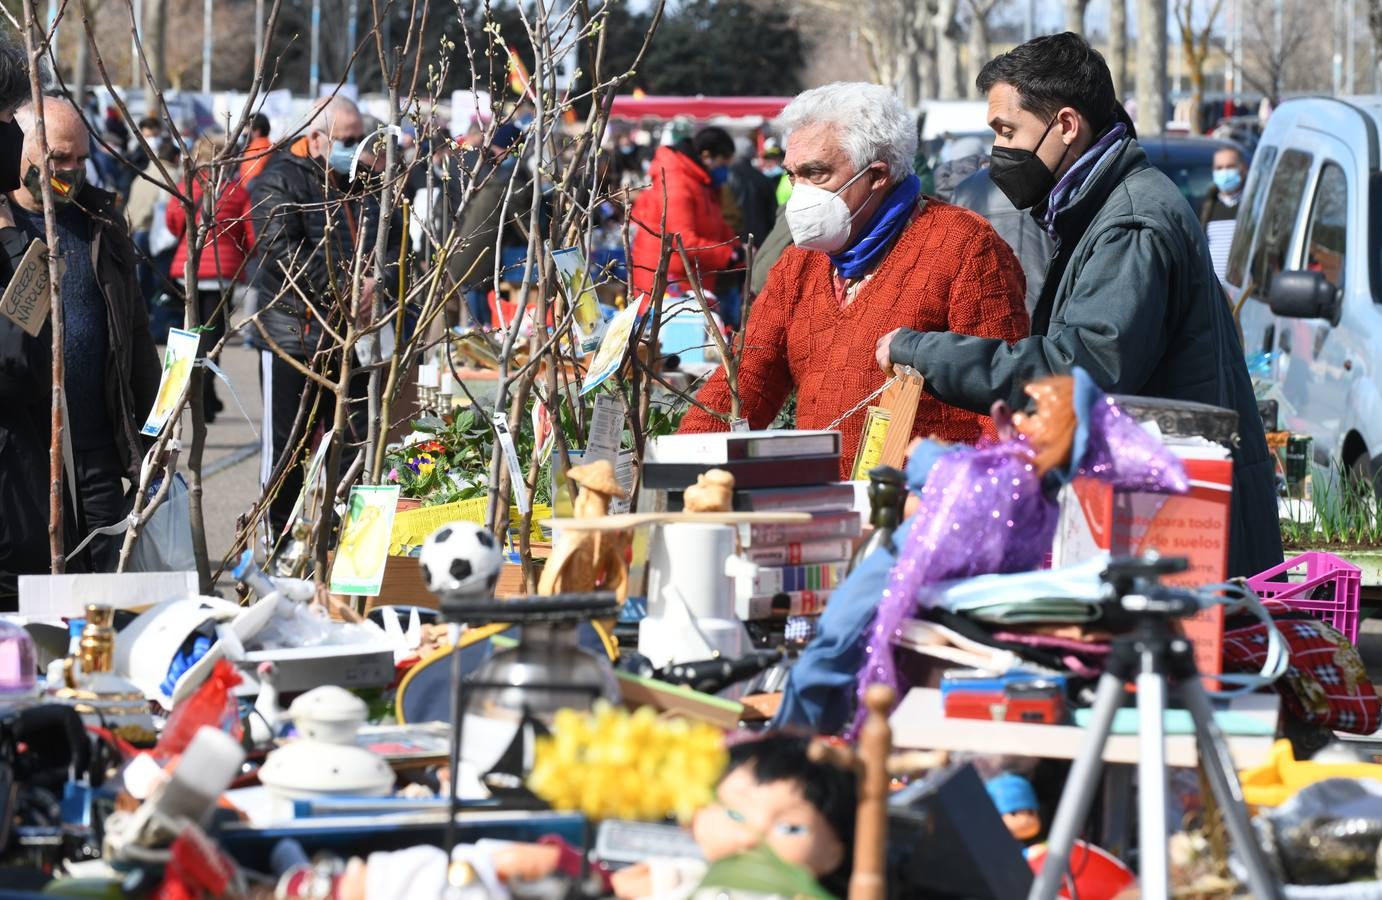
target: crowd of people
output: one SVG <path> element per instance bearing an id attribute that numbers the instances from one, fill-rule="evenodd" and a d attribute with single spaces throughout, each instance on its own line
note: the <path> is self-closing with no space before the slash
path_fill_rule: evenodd
<path id="1" fill-rule="evenodd" d="M 1280 559 L 1269 461 L 1237 335 L 1219 283 L 1246 170 L 1243 154 L 1229 149 L 1214 157 L 1214 191 L 1198 218 L 1171 182 L 1149 165 L 1099 54 L 1077 35 L 1037 38 L 993 59 L 980 74 L 994 146 L 935 177 L 936 198 L 925 195 L 916 170 L 916 123 L 891 90 L 871 84 L 833 84 L 807 91 L 792 101 L 766 135 L 672 125 L 663 139 L 618 125 L 596 159 L 591 200 L 594 262 L 625 275 L 629 298 L 653 290 L 666 236 L 678 250 L 665 261 L 668 293 L 704 290 L 726 328 L 747 330 L 737 378 L 744 419 L 765 428 L 795 394 L 797 427 L 841 429 L 845 459 L 853 459 L 864 417 L 852 408 L 878 388 L 894 365 L 908 365 L 926 378 L 916 433 L 971 443 L 993 434 L 994 404 L 1021 405 L 1021 387 L 1036 377 L 1083 367 L 1104 390 L 1206 402 L 1238 410 L 1244 424 L 1236 464 L 1232 573 L 1253 573 Z M 267 516 L 273 533 L 283 533 L 300 488 L 304 415 L 331 400 L 307 370 L 334 333 L 327 323 L 354 285 L 357 250 L 374 252 L 380 221 L 378 192 L 363 188 L 385 163 L 373 139 L 381 131 L 345 96 L 320 101 L 288 140 L 275 144 L 263 114 L 247 123 L 230 173 L 186 180 L 185 154 L 198 174 L 227 156 L 226 137 L 207 132 L 185 146 L 149 117 L 130 135 L 118 115 L 103 118 L 56 95 L 45 100 L 63 296 L 72 484 L 68 545 L 123 518 L 144 441 L 137 431 L 159 381 L 155 343 L 193 306 L 207 357 L 224 345 L 237 301 L 257 310 L 239 330 L 261 358 L 263 485 L 277 488 Z M 546 191 L 525 138 L 534 111 L 521 103 L 500 125 L 453 137 L 437 126 L 403 136 L 407 229 L 395 208 L 385 244 L 385 278 L 364 277 L 360 314 L 395 303 L 398 265 L 415 274 L 440 265 L 461 299 L 447 322 L 493 327 L 508 269 L 523 262 L 533 193 Z M 0 401 L 0 497 L 0 573 L 46 569 L 46 497 L 27 474 L 47 466 L 46 335 L 31 337 L 0 320 Z M 0 42 L 0 200 L 0 238 L 10 270 L 45 229 L 23 50 Z M 680 426 L 689 431 L 728 428 L 729 386 L 722 371 L 710 379 Z M 98 571 L 113 568 L 117 537 L 101 536 L 72 565 Z M 364 432 L 364 380 L 356 378 L 346 427 L 357 440 Z M 200 401 L 209 423 L 224 409 L 208 376 Z M 756 296 L 749 321 L 740 322 L 744 291 Z M 199 229 L 204 232 L 195 273 L 187 267 Z"/>

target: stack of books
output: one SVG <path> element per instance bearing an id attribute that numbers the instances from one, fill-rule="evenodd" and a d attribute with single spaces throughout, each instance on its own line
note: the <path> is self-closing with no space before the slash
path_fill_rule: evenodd
<path id="1" fill-rule="evenodd" d="M 850 482 L 838 483 L 841 446 L 838 431 L 758 431 L 666 436 L 652 442 L 642 471 L 643 487 L 666 492 L 667 509 L 682 509 L 682 493 L 701 474 L 715 467 L 735 475 L 734 509 L 741 511 L 789 511 L 810 513 L 813 521 L 796 524 L 758 524 L 738 526 L 741 556 L 753 566 L 753 574 L 737 579 L 736 611 L 743 620 L 781 619 L 787 616 L 820 614 L 832 590 L 845 576 L 863 522 L 855 507 L 855 488 Z"/>

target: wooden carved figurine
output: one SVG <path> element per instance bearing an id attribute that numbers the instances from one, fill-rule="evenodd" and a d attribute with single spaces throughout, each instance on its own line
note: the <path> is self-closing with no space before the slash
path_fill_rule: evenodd
<path id="1" fill-rule="evenodd" d="M 812 759 L 856 771 L 858 778 L 858 800 L 852 870 L 847 900 L 883 900 L 887 896 L 886 865 L 887 825 L 887 801 L 891 775 L 890 756 L 892 737 L 888 716 L 895 698 L 893 689 L 878 685 L 870 688 L 865 697 L 866 716 L 854 751 L 821 742 L 812 745 Z"/>
<path id="2" fill-rule="evenodd" d="M 544 567 L 538 586 L 539 595 L 600 590 L 613 591 L 621 604 L 626 599 L 628 584 L 627 552 L 630 536 L 624 531 L 582 531 L 573 529 L 563 531 Z M 613 465 L 604 459 L 572 467 L 567 472 L 568 479 L 581 486 L 572 508 L 575 519 L 599 518 L 608 515 L 611 499 L 624 499 L 628 496 L 617 480 Z"/>
<path id="3" fill-rule="evenodd" d="M 730 472 L 722 469 L 713 469 L 698 475 L 696 484 L 687 487 L 683 496 L 683 508 L 685 512 L 731 512 L 735 478 Z"/>

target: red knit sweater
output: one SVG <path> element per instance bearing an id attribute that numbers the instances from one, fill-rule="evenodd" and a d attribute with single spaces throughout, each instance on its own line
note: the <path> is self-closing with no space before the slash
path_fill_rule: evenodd
<path id="1" fill-rule="evenodd" d="M 836 299 L 828 256 L 790 246 L 771 270 L 762 293 L 754 300 L 739 369 L 739 387 L 743 413 L 754 429 L 768 428 L 794 385 L 797 390 L 797 428 L 822 429 L 884 383 L 885 377 L 874 360 L 877 339 L 899 326 L 921 331 L 949 331 L 1013 341 L 1029 336 L 1029 319 L 1024 305 L 1025 279 L 1013 252 L 984 219 L 970 211 L 929 199 L 849 305 L 841 308 Z M 951 407 L 923 392 L 916 416 L 914 434 L 971 444 L 993 429 L 989 418 Z M 837 426 L 842 434 L 841 478 L 847 477 L 857 451 L 866 412 L 862 409 Z M 731 397 L 722 367 L 699 392 L 698 400 L 710 409 L 729 411 Z M 693 406 L 680 425 L 682 433 L 727 430 L 726 423 Z"/>

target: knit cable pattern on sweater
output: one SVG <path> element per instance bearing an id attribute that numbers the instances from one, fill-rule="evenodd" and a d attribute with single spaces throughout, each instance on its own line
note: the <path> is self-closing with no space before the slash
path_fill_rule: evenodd
<path id="1" fill-rule="evenodd" d="M 878 338 L 900 326 L 920 331 L 952 331 L 1013 342 L 1029 335 L 1029 320 L 1024 306 L 1025 278 L 1014 254 L 983 218 L 971 212 L 929 199 L 870 278 L 843 308 L 837 303 L 828 256 L 790 246 L 770 272 L 762 293 L 754 301 L 738 371 L 742 413 L 754 429 L 768 428 L 794 387 L 797 392 L 796 427 L 804 429 L 822 429 L 884 383 L 885 376 L 874 360 Z M 946 405 L 923 392 L 913 429 L 916 436 L 934 436 L 946 441 L 972 443 L 993 432 L 989 418 Z M 847 477 L 857 451 L 866 412 L 862 409 L 838 425 L 842 435 L 841 478 Z M 708 408 L 728 413 L 731 396 L 722 366 L 700 391 L 696 399 Z M 686 433 L 728 430 L 728 423 L 693 406 L 683 420 L 679 430 Z"/>

